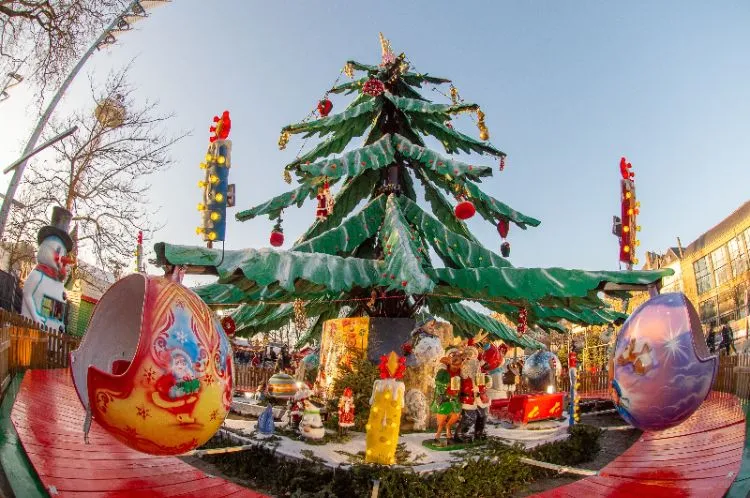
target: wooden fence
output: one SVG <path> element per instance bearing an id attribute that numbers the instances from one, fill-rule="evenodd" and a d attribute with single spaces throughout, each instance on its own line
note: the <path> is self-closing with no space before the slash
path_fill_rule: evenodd
<path id="1" fill-rule="evenodd" d="M 274 371 L 273 369 L 254 367 L 249 364 L 235 364 L 235 368 L 233 382 L 235 390 L 254 392 L 257 388 L 260 385 L 268 382 L 269 378 L 273 375 Z"/>
<path id="2" fill-rule="evenodd" d="M 11 376 L 20 371 L 31 369 L 66 368 L 69 364 L 69 353 L 77 348 L 81 338 L 42 327 L 38 324 L 20 315 L 4 310 L 0 310 L 0 391 L 4 390 Z"/>

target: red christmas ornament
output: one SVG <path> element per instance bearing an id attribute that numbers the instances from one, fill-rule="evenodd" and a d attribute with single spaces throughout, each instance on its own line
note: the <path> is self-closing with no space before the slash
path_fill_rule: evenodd
<path id="1" fill-rule="evenodd" d="M 455 206 L 454 210 L 455 216 L 459 219 L 463 220 L 471 218 L 476 213 L 476 209 L 472 202 L 468 201 L 463 201 Z"/>
<path id="2" fill-rule="evenodd" d="M 380 80 L 374 79 L 370 79 L 364 84 L 362 88 L 362 92 L 373 97 L 376 97 L 384 93 L 385 89 L 384 84 Z"/>
<path id="3" fill-rule="evenodd" d="M 317 108 L 319 113 L 322 117 L 326 117 L 331 111 L 333 106 L 332 102 L 328 99 L 327 98 L 320 101 L 319 102 Z"/>
<path id="4" fill-rule="evenodd" d="M 225 316 L 221 321 L 222 327 L 226 334 L 230 337 L 234 336 L 236 329 L 236 324 L 231 316 Z"/>
<path id="5" fill-rule="evenodd" d="M 498 223 L 497 225 L 497 229 L 500 236 L 504 239 L 507 237 L 509 230 L 509 220 L 505 218 L 501 218 Z"/>
<path id="6" fill-rule="evenodd" d="M 279 247 L 283 245 L 284 241 L 284 237 L 283 233 L 280 228 L 276 228 L 271 232 L 270 239 L 270 244 L 274 247 Z"/>
<path id="7" fill-rule="evenodd" d="M 501 255 L 506 258 L 510 256 L 510 246 L 509 242 L 506 241 L 501 244 L 500 248 L 501 252 Z"/>

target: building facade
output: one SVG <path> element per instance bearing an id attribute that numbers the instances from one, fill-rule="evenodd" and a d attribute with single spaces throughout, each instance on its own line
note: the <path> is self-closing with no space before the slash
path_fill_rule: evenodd
<path id="1" fill-rule="evenodd" d="M 675 270 L 675 275 L 664 279 L 662 292 L 683 291 L 695 306 L 706 329 L 712 326 L 730 325 L 735 333 L 736 340 L 747 336 L 748 308 L 748 296 L 750 292 L 750 200 L 718 224 L 700 236 L 686 247 L 671 248 L 663 255 L 647 253 L 644 269 L 663 268 L 667 267 Z"/>

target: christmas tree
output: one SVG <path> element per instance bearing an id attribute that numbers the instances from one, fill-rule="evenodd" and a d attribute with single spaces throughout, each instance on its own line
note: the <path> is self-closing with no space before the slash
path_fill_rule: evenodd
<path id="1" fill-rule="evenodd" d="M 461 152 L 490 156 L 504 165 L 505 153 L 492 146 L 480 106 L 463 101 L 449 80 L 414 71 L 404 54 L 396 56 L 381 34 L 382 61 L 377 67 L 349 60 L 343 71 L 354 80 L 332 87 L 330 94 L 357 94 L 349 106 L 340 114 L 328 115 L 332 106 L 326 95 L 318 104 L 318 118 L 283 127 L 279 147 L 284 148 L 292 135 L 324 138 L 317 146 L 284 167 L 284 178 L 290 183 L 294 174 L 298 187 L 236 215 L 243 222 L 262 215 L 277 221 L 271 240 L 273 246 L 283 243 L 282 210 L 317 198 L 317 219 L 288 251 L 270 249 L 230 251 L 161 244 L 155 248 L 162 265 L 186 265 L 194 271 L 217 273 L 219 282 L 195 289 L 210 304 L 239 306 L 234 313 L 238 335 L 251 335 L 289 323 L 302 299 L 306 315 L 316 317 L 307 339 L 319 333 L 324 320 L 338 317 L 343 308 L 351 316 L 411 317 L 424 310 L 450 321 L 458 332 L 472 336 L 480 328 L 507 342 L 529 348 L 539 344 L 522 334 L 529 325 L 560 329 L 559 320 L 585 324 L 601 324 L 624 320 L 625 316 L 609 307 L 598 295 L 599 291 L 619 293 L 656 284 L 670 271 L 630 272 L 514 268 L 507 259 L 486 248 L 474 237 L 463 220 L 476 214 L 496 226 L 504 239 L 511 224 L 523 229 L 541 222 L 515 210 L 481 190 L 479 182 L 493 173 L 493 168 L 459 160 L 456 155 Z M 452 128 L 451 117 L 463 113 L 475 113 L 481 139 L 475 139 Z M 419 93 L 423 85 L 448 85 L 450 103 L 432 103 Z M 476 302 L 518 324 L 517 330 L 466 305 L 463 301 Z M 445 154 L 430 150 L 423 139 L 432 136 L 442 144 Z M 344 151 L 356 137 L 365 137 L 360 147 Z M 422 184 L 424 203 L 420 204 L 414 183 Z M 340 184 L 335 196 L 329 191 Z"/>

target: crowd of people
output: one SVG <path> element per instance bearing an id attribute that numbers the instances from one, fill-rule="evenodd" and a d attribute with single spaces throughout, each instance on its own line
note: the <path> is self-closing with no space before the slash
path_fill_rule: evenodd
<path id="1" fill-rule="evenodd" d="M 709 328 L 706 338 L 707 345 L 710 352 L 713 353 L 724 350 L 727 355 L 729 355 L 731 351 L 737 352 L 734 343 L 733 331 L 729 325 L 730 324 L 724 324 L 718 332 L 714 324 L 712 323 Z"/>

